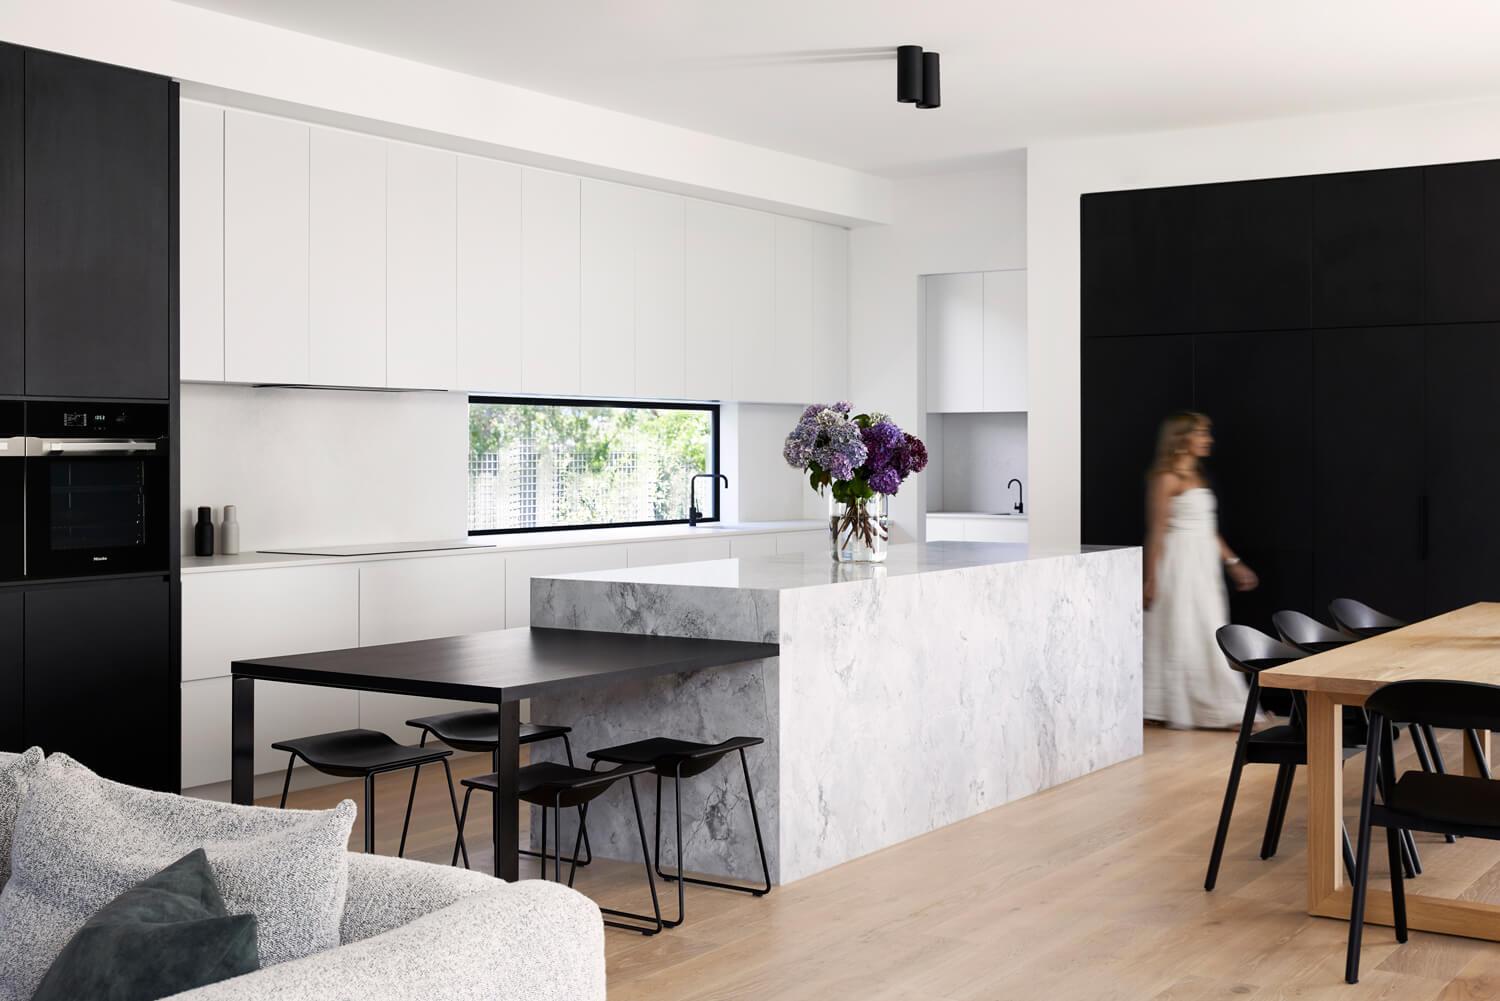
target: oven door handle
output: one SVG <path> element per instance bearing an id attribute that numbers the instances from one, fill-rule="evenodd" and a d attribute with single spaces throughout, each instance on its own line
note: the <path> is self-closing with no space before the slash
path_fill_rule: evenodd
<path id="1" fill-rule="evenodd" d="M 28 438 L 17 436 L 6 438 L 0 438 L 0 459 L 13 458 L 22 458 L 26 455 Z"/>
<path id="2" fill-rule="evenodd" d="M 84 455 L 97 455 L 131 453 L 155 453 L 158 449 L 158 442 L 154 440 L 141 440 L 86 438 L 48 439 L 36 437 L 26 438 L 25 454 L 30 457 L 38 457 L 61 454 Z"/>

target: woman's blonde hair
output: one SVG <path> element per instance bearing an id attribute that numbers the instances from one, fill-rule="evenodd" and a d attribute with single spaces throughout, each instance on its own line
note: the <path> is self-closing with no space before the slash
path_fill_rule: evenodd
<path id="1" fill-rule="evenodd" d="M 1174 471 L 1178 457 L 1187 451 L 1187 439 L 1198 428 L 1210 425 L 1211 421 L 1206 415 L 1195 411 L 1179 411 L 1168 416 L 1161 425 L 1158 436 L 1155 457 L 1148 475 Z"/>

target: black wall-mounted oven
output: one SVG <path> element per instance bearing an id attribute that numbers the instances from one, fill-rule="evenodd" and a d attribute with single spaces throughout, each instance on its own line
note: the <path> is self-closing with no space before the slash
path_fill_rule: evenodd
<path id="1" fill-rule="evenodd" d="M 169 492 L 168 405 L 71 402 L 29 402 L 0 410 L 0 521 L 5 527 L 0 543 L 0 579 L 40 579 L 169 570 Z M 19 405 L 23 427 L 17 432 L 15 417 Z"/>

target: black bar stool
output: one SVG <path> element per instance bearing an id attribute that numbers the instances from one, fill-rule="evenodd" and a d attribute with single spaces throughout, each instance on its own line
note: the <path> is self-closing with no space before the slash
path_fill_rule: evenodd
<path id="1" fill-rule="evenodd" d="M 372 854 L 374 849 L 374 777 L 379 774 L 409 768 L 417 769 L 426 764 L 441 762 L 445 770 L 455 823 L 459 822 L 459 811 L 447 759 L 452 752 L 445 749 L 410 748 L 399 744 L 385 733 L 366 729 L 352 729 L 297 738 L 273 743 L 272 748 L 290 754 L 280 805 L 284 809 L 288 796 L 293 767 L 299 758 L 317 771 L 340 777 L 361 777 L 364 781 L 364 851 Z M 405 828 L 403 828 L 402 850 L 405 842 Z"/>
<path id="2" fill-rule="evenodd" d="M 466 752 L 491 754 L 494 768 L 498 769 L 498 710 L 460 710 L 407 720 L 406 725 L 422 730 L 419 746 L 425 746 L 429 735 L 455 749 Z M 518 744 L 525 745 L 555 739 L 562 740 L 568 765 L 574 764 L 569 738 L 571 727 L 545 724 L 522 724 Z M 402 851 L 405 844 L 420 770 L 419 766 L 414 772 L 401 841 Z M 583 833 L 584 859 L 571 858 L 566 861 L 586 867 L 593 859 L 585 827 Z M 521 848 L 520 854 L 539 858 L 539 852 Z M 465 866 L 469 865 L 466 848 L 459 840 Z"/>
<path id="3" fill-rule="evenodd" d="M 1366 700 L 1373 736 L 1363 776 L 1356 870 L 1352 895 L 1345 981 L 1357 984 L 1370 861 L 1372 825 L 1384 826 L 1391 869 L 1391 897 L 1396 940 L 1405 943 L 1408 934 L 1402 866 L 1397 863 L 1401 829 L 1500 840 L 1500 787 L 1483 778 L 1409 771 L 1396 778 L 1392 738 L 1395 723 L 1422 724 L 1448 729 L 1500 729 L 1500 686 L 1465 682 L 1416 680 L 1389 684 L 1377 690 Z M 1375 798 L 1377 783 L 1389 790 L 1378 803 Z"/>
<path id="4" fill-rule="evenodd" d="M 1382 634 L 1407 625 L 1406 621 L 1385 614 L 1355 599 L 1337 598 L 1330 603 L 1329 612 L 1339 629 L 1358 640 Z M 1419 742 L 1414 742 L 1424 770 L 1433 770 L 1440 774 L 1446 774 L 1445 764 L 1432 727 L 1424 725 L 1421 730 L 1430 748 L 1432 759 L 1429 769 Z M 1465 737 L 1483 778 L 1491 778 L 1488 762 L 1476 730 L 1466 728 Z"/>
<path id="5" fill-rule="evenodd" d="M 1278 771 L 1260 854 L 1263 860 L 1275 856 L 1297 766 L 1307 764 L 1305 721 L 1301 714 L 1300 700 L 1292 700 L 1290 722 L 1256 731 L 1252 730 L 1261 700 L 1260 672 L 1298 660 L 1305 654 L 1246 625 L 1226 625 L 1216 630 L 1216 640 L 1230 668 L 1246 676 L 1250 686 L 1204 884 L 1206 891 L 1214 890 L 1243 769 L 1246 764 L 1276 764 Z M 1345 866 L 1352 875 L 1354 868 L 1353 852 L 1346 829 L 1343 836 Z M 1359 753 L 1360 745 L 1350 743 L 1346 732 L 1343 753 L 1345 759 Z"/>
<path id="6" fill-rule="evenodd" d="M 746 748 L 762 744 L 764 740 L 758 737 L 734 737 L 717 744 L 706 744 L 668 738 L 653 738 L 590 752 L 588 756 L 596 763 L 602 762 L 647 766 L 657 775 L 655 837 L 657 856 L 657 874 L 664 880 L 677 882 L 679 911 L 675 920 L 663 920 L 666 927 L 678 927 L 685 919 L 684 883 L 749 893 L 758 897 L 770 892 L 772 885 L 745 752 Z M 681 798 L 681 780 L 698 775 L 710 769 L 724 757 L 738 751 L 763 871 L 764 884 L 760 888 L 685 876 L 683 868 L 683 852 Z M 676 815 L 677 874 L 662 872 L 660 859 L 662 778 L 673 778 Z"/>
<path id="7" fill-rule="evenodd" d="M 1283 641 L 1310 655 L 1326 652 L 1348 645 L 1356 640 L 1298 611 L 1284 610 L 1273 614 L 1273 624 Z M 1343 721 L 1346 742 L 1366 743 L 1368 739 L 1368 718 L 1362 707 L 1344 706 Z M 1434 767 L 1426 746 L 1426 735 L 1417 727 L 1408 727 L 1415 751 L 1424 771 L 1432 771 Z M 1406 844 L 1406 859 L 1410 878 L 1421 874 L 1421 864 L 1415 841 L 1410 832 L 1402 831 L 1402 837 Z M 1430 746 L 1437 747 L 1434 737 Z"/>
<path id="8" fill-rule="evenodd" d="M 647 880 L 653 906 L 653 915 L 647 915 L 600 907 L 602 913 L 646 923 L 645 925 L 605 920 L 606 925 L 647 935 L 658 934 L 664 926 L 652 871 L 652 864 L 638 799 L 635 776 L 649 772 L 649 765 L 623 765 L 608 772 L 585 770 L 556 762 L 541 762 L 522 766 L 518 771 L 518 799 L 541 808 L 541 852 L 537 853 L 541 859 L 541 878 L 546 880 L 548 809 L 552 813 L 554 833 L 553 869 L 555 881 L 562 882 L 561 829 L 561 808 L 579 808 L 581 817 L 586 804 L 601 795 L 622 778 L 629 780 Z M 463 833 L 472 793 L 477 789 L 495 795 L 498 789 L 497 774 L 461 779 L 466 790 L 458 820 L 458 842 L 455 846 L 455 860 L 463 844 Z M 570 867 L 567 883 L 572 887 L 577 867 L 578 846 L 575 842 L 573 863 Z"/>

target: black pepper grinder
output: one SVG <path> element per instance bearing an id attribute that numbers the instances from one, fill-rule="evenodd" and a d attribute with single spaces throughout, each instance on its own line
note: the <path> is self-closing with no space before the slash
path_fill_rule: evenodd
<path id="1" fill-rule="evenodd" d="M 212 509 L 206 506 L 198 508 L 198 518 L 194 532 L 195 542 L 194 551 L 196 556 L 201 557 L 214 556 L 214 528 L 211 515 Z"/>

